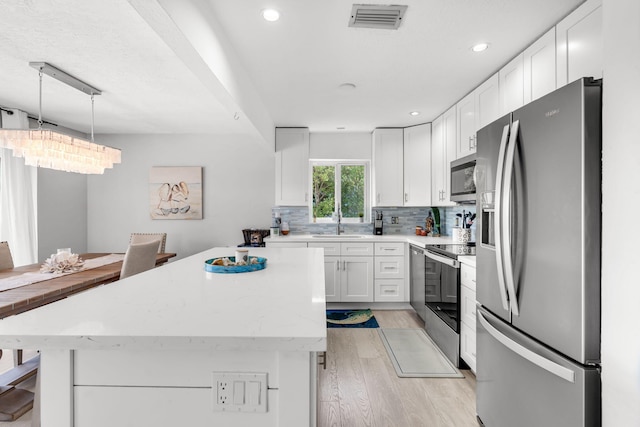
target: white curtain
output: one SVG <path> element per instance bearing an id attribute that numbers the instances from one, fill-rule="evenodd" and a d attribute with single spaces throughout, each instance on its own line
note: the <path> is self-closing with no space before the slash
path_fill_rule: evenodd
<path id="1" fill-rule="evenodd" d="M 37 229 L 37 168 L 29 166 L 25 166 L 23 158 L 15 158 L 10 149 L 0 148 L 0 241 L 8 241 L 15 266 L 36 263 L 38 254 Z M 28 129 L 28 118 L 26 113 L 15 109 L 12 115 L 2 109 L 1 114 L 1 123 L 3 128 L 20 129 Z"/>

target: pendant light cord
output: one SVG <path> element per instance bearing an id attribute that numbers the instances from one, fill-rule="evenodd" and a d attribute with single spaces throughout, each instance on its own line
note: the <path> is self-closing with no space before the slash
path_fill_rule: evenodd
<path id="1" fill-rule="evenodd" d="M 94 93 L 91 93 L 91 141 L 93 144 L 94 140 Z"/>
<path id="2" fill-rule="evenodd" d="M 38 126 L 38 130 L 41 130 L 43 122 L 42 117 L 42 87 L 43 73 L 41 68 L 39 71 L 39 105 Z"/>

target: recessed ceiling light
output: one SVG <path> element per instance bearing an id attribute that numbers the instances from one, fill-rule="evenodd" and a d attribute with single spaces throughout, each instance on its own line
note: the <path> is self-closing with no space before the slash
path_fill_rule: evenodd
<path id="1" fill-rule="evenodd" d="M 477 52 L 481 52 L 485 50 L 489 47 L 489 44 L 487 43 L 481 43 L 474 45 L 471 49 L 472 51 Z"/>
<path id="2" fill-rule="evenodd" d="M 421 113 L 418 111 L 413 111 L 409 113 L 411 116 L 417 116 Z"/>
<path id="3" fill-rule="evenodd" d="M 277 10 L 273 9 L 265 9 L 262 11 L 262 15 L 265 20 L 272 22 L 279 20 L 280 16 L 280 14 Z"/>

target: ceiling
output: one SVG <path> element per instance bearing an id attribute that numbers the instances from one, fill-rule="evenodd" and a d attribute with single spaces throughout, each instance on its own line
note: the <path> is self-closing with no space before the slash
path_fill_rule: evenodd
<path id="1" fill-rule="evenodd" d="M 45 61 L 104 91 L 95 101 L 95 129 L 97 133 L 244 133 L 270 138 L 274 126 L 308 126 L 312 132 L 369 131 L 376 127 L 404 126 L 431 121 L 492 74 L 582 2 L 578 0 L 405 0 L 398 3 L 409 6 L 398 31 L 347 27 L 353 2 L 342 0 L 70 0 L 23 0 L 0 2 L 0 106 L 38 114 L 38 72 L 27 64 L 32 61 Z M 45 75 L 43 79 L 43 119 L 83 132 L 90 130 L 91 112 L 90 97 Z M 259 13 L 267 6 L 281 11 L 280 21 L 265 22 Z M 482 53 L 471 52 L 471 46 L 481 41 L 490 43 L 490 48 Z M 342 83 L 353 83 L 356 89 L 341 88 Z M 420 111 L 420 116 L 411 117 L 409 111 Z"/>

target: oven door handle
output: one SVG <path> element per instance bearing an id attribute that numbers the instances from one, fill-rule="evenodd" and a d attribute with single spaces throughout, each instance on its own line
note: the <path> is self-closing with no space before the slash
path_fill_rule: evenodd
<path id="1" fill-rule="evenodd" d="M 460 266 L 458 261 L 435 253 L 425 249 L 424 254 L 425 256 L 431 259 L 442 263 L 454 268 L 459 268 Z"/>

